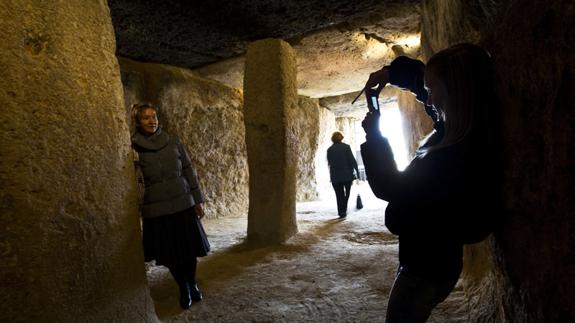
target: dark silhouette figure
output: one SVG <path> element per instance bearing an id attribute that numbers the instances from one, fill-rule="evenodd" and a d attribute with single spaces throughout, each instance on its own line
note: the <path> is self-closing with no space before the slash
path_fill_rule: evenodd
<path id="1" fill-rule="evenodd" d="M 331 139 L 333 143 L 327 150 L 327 157 L 330 173 L 330 178 L 336 195 L 338 214 L 340 218 L 345 218 L 347 215 L 348 200 L 349 200 L 351 186 L 353 181 L 359 174 L 358 166 L 351 150 L 350 146 L 342 142 L 344 135 L 340 132 L 336 131 L 332 135 Z"/>
<path id="2" fill-rule="evenodd" d="M 498 162 L 500 140 L 496 115 L 497 102 L 494 89 L 494 70 L 490 55 L 483 49 L 473 44 L 460 44 L 439 52 L 431 58 L 426 67 L 422 62 L 403 57 L 396 58 L 391 64 L 370 75 L 366 88 L 377 86 L 379 90 L 388 83 L 412 91 L 426 106 L 426 110 L 435 123 L 434 130 L 417 152 L 415 157 L 402 173 L 397 170 L 389 143 L 378 131 L 379 113 L 368 112 L 362 124 L 366 133 L 366 142 L 360 146 L 368 181 L 376 196 L 389 202 L 385 214 L 385 224 L 390 231 L 399 236 L 399 269 L 389 299 L 386 322 L 425 322 L 433 309 L 449 295 L 456 283 L 462 270 L 463 244 L 480 242 L 491 232 L 499 203 L 499 173 L 501 168 Z"/>
<path id="3" fill-rule="evenodd" d="M 204 215 L 202 205 L 204 198 L 199 186 L 196 172 L 192 166 L 189 155 L 179 139 L 164 132 L 159 126 L 156 108 L 149 104 L 133 105 L 132 116 L 137 130 L 132 137 L 132 146 L 137 156 L 136 167 L 143 177 L 144 190 L 141 203 L 141 211 L 143 230 L 143 242 L 145 261 L 155 260 L 156 264 L 168 267 L 180 289 L 180 305 L 184 310 L 202 299 L 202 295 L 196 284 L 197 257 L 205 256 L 209 252 L 210 246 L 200 220 Z"/>

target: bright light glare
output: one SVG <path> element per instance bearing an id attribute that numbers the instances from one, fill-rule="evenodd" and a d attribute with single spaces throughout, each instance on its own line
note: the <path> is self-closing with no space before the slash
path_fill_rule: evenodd
<path id="1" fill-rule="evenodd" d="M 407 147 L 403 133 L 403 126 L 400 112 L 396 102 L 391 102 L 381 106 L 380 130 L 383 136 L 387 138 L 392 149 L 398 170 L 403 171 L 409 163 L 408 158 Z"/>
<path id="2" fill-rule="evenodd" d="M 411 47 L 420 46 L 420 34 L 412 34 L 401 38 L 396 41 L 397 44 L 404 45 Z"/>

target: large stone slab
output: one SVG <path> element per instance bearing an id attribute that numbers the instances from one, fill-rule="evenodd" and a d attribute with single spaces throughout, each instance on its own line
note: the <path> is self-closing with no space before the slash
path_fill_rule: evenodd
<path id="1" fill-rule="evenodd" d="M 106 1 L 54 1 L 9 0 L 0 2 L 0 28 L 2 35 L 0 46 L 0 63 L 2 74 L 0 81 L 0 142 L 0 256 L 0 322 L 152 322 L 156 319 L 145 276 L 136 199 L 136 191 L 128 129 L 124 112 L 119 70 L 115 54 L 115 40 Z"/>
<path id="2" fill-rule="evenodd" d="M 317 170 L 315 162 L 316 155 L 323 153 L 318 150 L 321 138 L 319 138 L 320 123 L 320 111 L 319 100 L 301 96 L 299 96 L 297 110 L 297 135 L 299 139 L 298 146 L 298 168 L 296 174 L 297 178 L 296 195 L 297 202 L 315 200 L 319 197 L 318 190 L 318 185 L 316 176 Z"/>
<path id="3" fill-rule="evenodd" d="M 296 73 L 296 58 L 288 43 L 274 39 L 266 39 L 255 42 L 248 47 L 244 84 L 244 120 L 246 127 L 246 142 L 250 175 L 250 183 L 248 223 L 248 240 L 274 243 L 285 241 L 298 231 L 295 218 L 296 174 L 298 163 L 297 151 L 298 141 L 296 119 L 297 100 Z"/>

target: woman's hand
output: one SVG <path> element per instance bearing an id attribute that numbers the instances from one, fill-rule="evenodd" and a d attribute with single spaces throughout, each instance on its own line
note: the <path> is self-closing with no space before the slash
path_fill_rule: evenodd
<path id="1" fill-rule="evenodd" d="M 205 216 L 203 209 L 201 205 L 202 204 L 195 204 L 194 207 L 195 212 L 198 218 L 201 219 Z"/>
<path id="2" fill-rule="evenodd" d="M 379 134 L 379 129 L 380 113 L 376 112 L 375 113 L 370 111 L 366 115 L 363 121 L 362 122 L 362 126 L 367 136 Z"/>
<path id="3" fill-rule="evenodd" d="M 376 85 L 378 93 L 382 90 L 389 81 L 389 68 L 388 66 L 384 66 L 383 68 L 375 72 L 371 73 L 365 85 L 365 88 L 374 88 Z"/>

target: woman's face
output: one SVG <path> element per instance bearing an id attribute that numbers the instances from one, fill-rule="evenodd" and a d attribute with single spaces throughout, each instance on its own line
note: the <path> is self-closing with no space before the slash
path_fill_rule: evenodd
<path id="1" fill-rule="evenodd" d="M 436 75 L 433 70 L 428 68 L 425 72 L 424 79 L 424 86 L 428 93 L 428 98 L 426 104 L 433 107 L 436 111 L 441 120 L 445 120 L 445 106 L 447 95 L 445 87 L 443 83 Z"/>
<path id="2" fill-rule="evenodd" d="M 158 123 L 157 114 L 155 110 L 156 109 L 148 108 L 142 111 L 139 122 L 140 129 L 143 133 L 147 135 L 151 135 L 155 133 L 157 131 L 158 127 Z"/>

